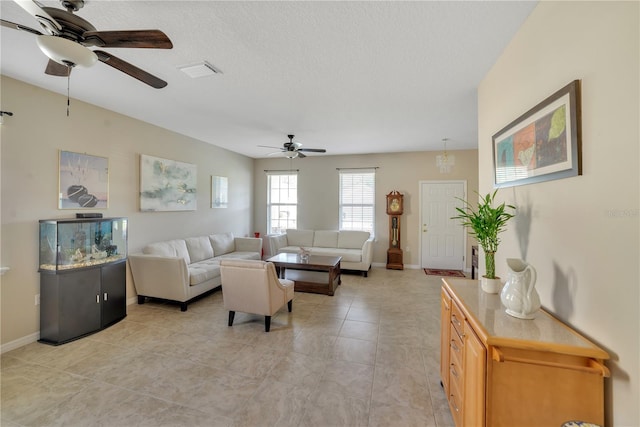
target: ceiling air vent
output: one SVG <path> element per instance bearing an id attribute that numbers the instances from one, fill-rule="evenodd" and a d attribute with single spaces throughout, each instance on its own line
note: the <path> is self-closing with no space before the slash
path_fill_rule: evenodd
<path id="1" fill-rule="evenodd" d="M 205 61 L 194 64 L 180 66 L 177 68 L 192 78 L 199 78 L 209 76 L 216 74 L 222 74 L 222 71 L 206 61 Z"/>

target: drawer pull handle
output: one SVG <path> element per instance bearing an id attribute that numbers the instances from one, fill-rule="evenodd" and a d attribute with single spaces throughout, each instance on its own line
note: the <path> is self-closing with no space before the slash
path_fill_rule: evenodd
<path id="1" fill-rule="evenodd" d="M 457 412 L 459 412 L 459 408 L 457 406 L 455 402 L 456 401 L 452 399 L 450 400 L 452 405 L 453 405 L 454 410 Z M 450 397 L 454 397 L 452 393 L 450 396 Z"/>
<path id="2" fill-rule="evenodd" d="M 455 315 L 456 314 L 452 315 L 452 323 L 454 323 L 459 327 L 463 326 L 462 325 Z"/>
<path id="3" fill-rule="evenodd" d="M 457 378 L 459 377 L 455 369 L 454 365 L 451 365 L 451 369 L 450 370 L 452 375 Z"/>
<path id="4" fill-rule="evenodd" d="M 593 359 L 588 360 L 589 366 L 585 366 L 573 365 L 547 361 L 515 357 L 505 356 L 503 352 L 500 349 L 493 347 L 492 359 L 500 363 L 507 362 L 529 364 L 564 369 L 574 370 L 601 375 L 604 377 L 610 377 L 610 371 L 605 365 Z"/>
<path id="5" fill-rule="evenodd" d="M 451 346 L 455 352 L 456 351 L 458 354 L 460 351 L 460 350 L 457 346 L 455 340 L 451 340 Z"/>

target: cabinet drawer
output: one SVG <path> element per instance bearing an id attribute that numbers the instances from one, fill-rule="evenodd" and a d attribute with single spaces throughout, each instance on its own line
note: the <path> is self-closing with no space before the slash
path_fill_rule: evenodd
<path id="1" fill-rule="evenodd" d="M 463 391 L 464 377 L 464 372 L 462 362 L 462 357 L 458 357 L 452 353 L 450 359 L 450 363 L 449 370 L 450 378 L 449 380 L 450 384 L 455 383 L 459 391 Z M 461 402 L 462 400 L 458 400 Z"/>
<path id="2" fill-rule="evenodd" d="M 458 357 L 461 362 L 462 359 L 463 350 L 464 346 L 464 342 L 463 339 L 458 333 L 453 325 L 451 325 L 450 338 L 450 349 L 451 353 L 455 353 Z"/>
<path id="3" fill-rule="evenodd" d="M 463 336 L 464 327 L 464 323 L 466 319 L 462 311 L 458 306 L 456 302 L 452 300 L 451 309 L 451 323 L 457 331 L 459 336 Z"/>
<path id="4" fill-rule="evenodd" d="M 462 426 L 463 417 L 462 408 L 462 395 L 460 391 L 459 384 L 453 380 L 450 385 L 450 389 L 448 399 L 451 412 L 454 422 L 456 426 Z"/>

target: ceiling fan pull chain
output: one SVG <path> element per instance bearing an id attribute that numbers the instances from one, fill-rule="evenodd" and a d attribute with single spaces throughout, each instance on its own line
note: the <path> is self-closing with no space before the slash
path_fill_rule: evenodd
<path id="1" fill-rule="evenodd" d="M 67 85 L 67 117 L 69 117 L 70 103 L 70 95 L 69 97 L 70 89 L 70 81 L 71 67 L 67 65 L 68 70 L 67 77 L 68 78 Z"/>

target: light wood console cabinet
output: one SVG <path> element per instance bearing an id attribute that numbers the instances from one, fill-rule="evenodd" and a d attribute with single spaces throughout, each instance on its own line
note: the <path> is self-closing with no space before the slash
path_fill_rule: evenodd
<path id="1" fill-rule="evenodd" d="M 441 298 L 441 379 L 456 426 L 520 426 L 560 426 L 567 421 L 578 420 L 604 426 L 604 378 L 610 375 L 603 361 L 610 357 L 606 352 L 542 309 L 533 320 L 518 319 L 505 314 L 498 295 L 484 293 L 476 280 L 443 278 Z"/>

